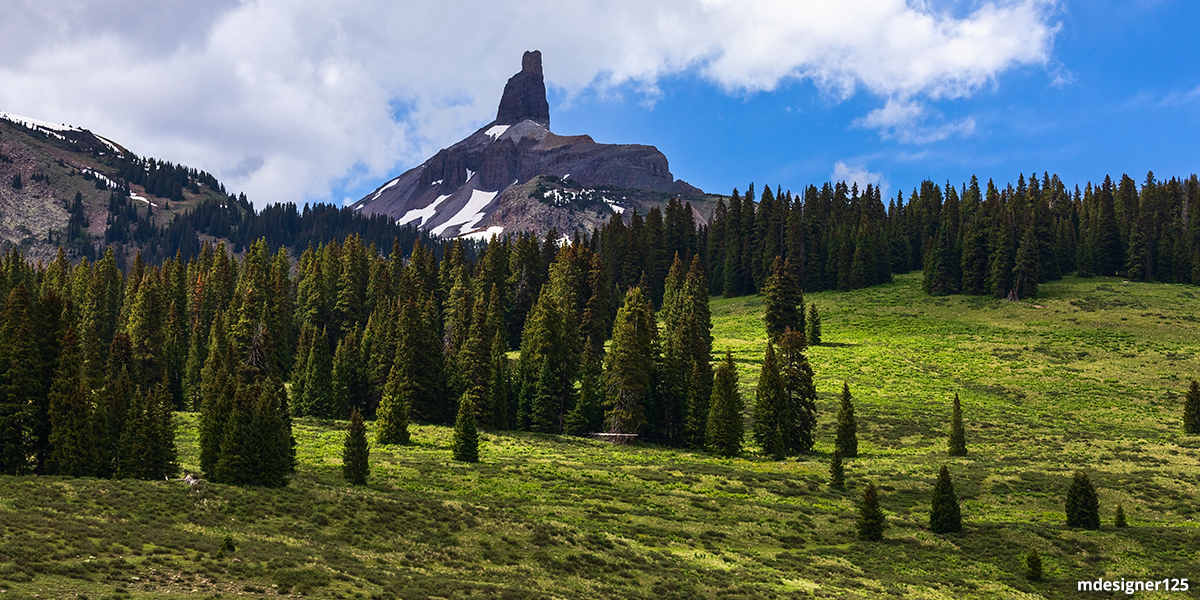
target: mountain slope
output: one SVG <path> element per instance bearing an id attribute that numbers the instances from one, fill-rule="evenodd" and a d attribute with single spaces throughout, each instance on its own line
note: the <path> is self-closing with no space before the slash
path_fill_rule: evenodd
<path id="1" fill-rule="evenodd" d="M 0 112 L 0 250 L 17 247 L 31 260 L 51 260 L 61 244 L 71 256 L 93 256 L 99 243 L 136 245 L 138 237 L 205 200 L 226 201 L 224 191 L 212 176 L 192 169 L 137 156 L 119 144 L 84 129 Z"/>
<path id="2" fill-rule="evenodd" d="M 625 208 L 644 210 L 676 196 L 694 202 L 702 221 L 712 211 L 698 208 L 715 202 L 698 189 L 672 176 L 666 157 L 654 146 L 599 144 L 588 135 L 560 136 L 550 131 L 540 52 L 532 51 L 524 54 L 521 71 L 508 80 L 494 121 L 385 184 L 351 206 L 359 211 L 387 214 L 401 223 L 413 223 L 444 237 L 502 231 L 590 229 Z M 553 195 L 549 186 L 570 179 L 574 188 L 599 193 L 606 199 L 594 209 L 564 201 L 565 194 Z M 530 184 L 541 183 L 541 196 L 532 193 Z M 552 176 L 535 183 L 540 176 Z"/>

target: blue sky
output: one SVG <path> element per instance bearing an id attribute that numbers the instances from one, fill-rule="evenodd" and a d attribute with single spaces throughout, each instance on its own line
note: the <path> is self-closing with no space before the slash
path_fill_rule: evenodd
<path id="1" fill-rule="evenodd" d="M 8 0 L 0 27 L 0 111 L 86 127 L 145 155 L 205 169 L 255 202 L 353 201 L 493 119 L 505 80 L 518 70 L 524 49 L 542 50 L 555 133 L 592 135 L 599 142 L 655 144 L 667 155 L 674 175 L 715 194 L 767 184 L 794 190 L 833 179 L 879 183 L 893 197 L 925 180 L 963 182 L 973 174 L 1005 183 L 1024 173 L 1051 171 L 1070 185 L 1128 173 L 1139 181 L 1152 169 L 1158 177 L 1185 176 L 1200 170 L 1200 46 L 1193 41 L 1200 4 L 1190 0 L 808 0 L 577 0 L 573 2 L 462 0 L 213 0 L 206 2 Z"/>
<path id="2" fill-rule="evenodd" d="M 673 174 L 707 191 L 726 194 L 751 182 L 797 190 L 832 179 L 839 160 L 854 172 L 875 174 L 862 179 L 881 183 L 893 198 L 900 189 L 906 196 L 925 179 L 959 185 L 975 174 L 983 180 L 1015 181 L 1019 173 L 1058 173 L 1069 186 L 1127 173 L 1140 183 L 1150 169 L 1159 177 L 1186 176 L 1200 171 L 1200 45 L 1195 28 L 1200 21 L 1200 2 L 1114 2 L 1092 1 L 1063 4 L 1050 14 L 1058 29 L 1048 63 L 1013 68 L 964 98 L 929 101 L 927 110 L 935 114 L 925 125 L 926 129 L 970 119 L 976 124 L 972 133 L 954 133 L 938 141 L 905 140 L 856 123 L 885 100 L 864 90 L 846 99 L 832 98 L 808 81 L 791 81 L 774 92 L 727 94 L 711 83 L 686 75 L 661 81 L 662 95 L 649 107 L 629 88 L 621 100 L 586 99 L 561 108 L 552 93 L 552 120 L 558 133 L 590 133 L 599 141 L 655 144 L 670 158 Z"/>

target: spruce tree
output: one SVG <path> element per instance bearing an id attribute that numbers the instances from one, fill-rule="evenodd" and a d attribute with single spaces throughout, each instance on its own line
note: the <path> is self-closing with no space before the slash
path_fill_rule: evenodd
<path id="1" fill-rule="evenodd" d="M 654 345 L 653 338 L 657 326 L 642 290 L 636 286 L 627 292 L 624 304 L 617 314 L 610 348 L 605 357 L 606 409 L 605 417 L 608 433 L 638 434 L 646 423 L 646 407 L 651 389 L 651 371 Z"/>
<path id="2" fill-rule="evenodd" d="M 1190 386 L 1185 398 L 1184 413 L 1184 430 L 1186 434 L 1193 435 L 1200 434 L 1200 382 L 1193 378 L 1190 382 Z"/>
<path id="3" fill-rule="evenodd" d="M 587 433 L 599 431 L 603 420 L 603 375 L 599 359 L 594 357 L 589 358 L 586 351 L 581 377 L 581 386 L 580 397 L 573 410 L 567 415 L 564 425 L 564 432 L 571 435 L 582 435 Z"/>
<path id="4" fill-rule="evenodd" d="M 857 428 L 857 422 L 848 383 L 844 382 L 837 419 L 835 448 L 841 452 L 843 457 L 850 458 L 857 457 L 858 453 Z"/>
<path id="5" fill-rule="evenodd" d="M 1066 519 L 1068 527 L 1076 527 L 1084 529 L 1098 529 L 1100 525 L 1099 505 L 1097 492 L 1089 477 L 1084 472 L 1076 472 L 1069 487 L 1066 502 Z"/>
<path id="6" fill-rule="evenodd" d="M 830 477 L 829 486 L 834 489 L 839 490 L 843 490 L 845 486 L 845 482 L 844 467 L 841 452 L 836 449 L 831 456 L 830 467 Z"/>
<path id="7" fill-rule="evenodd" d="M 116 475 L 146 480 L 160 480 L 175 474 L 177 467 L 174 443 L 174 427 L 168 384 L 165 379 L 142 396 L 135 395 L 133 404 L 128 412 L 126 425 L 122 433 Z"/>
<path id="8" fill-rule="evenodd" d="M 777 362 L 773 344 L 768 342 L 756 391 L 755 420 L 753 430 L 753 437 L 764 453 L 776 460 L 781 460 L 786 454 L 785 431 L 789 425 L 786 420 L 784 383 Z"/>
<path id="9" fill-rule="evenodd" d="M 714 379 L 711 398 L 709 404 L 709 413 L 706 434 L 706 445 L 710 451 L 725 457 L 733 457 L 741 451 L 744 434 L 742 419 L 742 412 L 744 405 L 738 386 L 737 375 L 731 353 L 727 351 L 725 358 L 718 367 Z"/>
<path id="10" fill-rule="evenodd" d="M 324 418 L 336 418 L 338 414 L 338 404 L 332 381 L 332 357 L 330 353 L 327 329 L 323 329 L 314 336 L 306 364 L 304 393 L 298 400 L 298 414 Z"/>
<path id="11" fill-rule="evenodd" d="M 817 397 L 813 371 L 804 352 L 805 338 L 803 332 L 787 330 L 779 339 L 779 346 L 782 357 L 782 373 L 785 394 L 784 413 L 784 443 L 790 453 L 805 453 L 811 451 L 815 442 L 816 414 L 816 401 Z"/>
<path id="12" fill-rule="evenodd" d="M 1114 526 L 1118 528 L 1124 528 L 1128 525 L 1125 512 L 1122 505 L 1118 504 L 1115 512 L 1114 521 Z"/>
<path id="13" fill-rule="evenodd" d="M 475 413 L 473 400 L 469 391 L 464 393 L 459 402 L 459 407 L 454 427 L 452 447 L 453 457 L 456 461 L 472 463 L 479 461 L 478 448 L 479 440 L 475 420 Z"/>
<path id="14" fill-rule="evenodd" d="M 63 342 L 64 351 L 60 359 L 50 394 L 49 420 L 50 428 L 49 442 L 50 448 L 46 471 L 51 474 L 79 477 L 96 475 L 99 466 L 97 461 L 99 446 L 93 421 L 91 395 L 83 380 L 82 363 L 74 331 L 68 330 Z"/>
<path id="15" fill-rule="evenodd" d="M 258 464 L 255 476 L 257 485 L 269 487 L 282 487 L 287 485 L 290 474 L 294 472 L 296 443 L 292 433 L 292 423 L 287 401 L 287 395 L 282 383 L 278 378 L 271 376 L 260 382 L 261 390 L 257 398 L 254 420 L 256 427 L 254 435 L 259 442 L 258 449 Z"/>
<path id="16" fill-rule="evenodd" d="M 412 388 L 401 384 L 401 369 L 395 366 L 390 370 L 384 392 L 377 413 L 375 430 L 376 442 L 381 445 L 388 445 L 392 444 L 407 445 L 411 442 L 409 428 L 410 398 L 405 394 L 406 388 Z"/>
<path id="17" fill-rule="evenodd" d="M 1030 581 L 1035 582 L 1040 582 L 1043 578 L 1043 570 L 1042 561 L 1039 554 L 1036 550 L 1032 549 L 1025 554 L 1024 563 L 1025 578 Z"/>
<path id="18" fill-rule="evenodd" d="M 1013 270 L 1013 284 L 1017 299 L 1037 298 L 1039 275 L 1039 245 L 1035 233 L 1035 227 L 1032 223 L 1026 230 L 1020 245 Z"/>
<path id="19" fill-rule="evenodd" d="M 791 264 L 776 255 L 771 267 L 771 274 L 766 280 L 763 292 L 763 302 L 765 310 L 764 318 L 768 339 L 774 339 L 783 334 L 786 329 L 802 330 L 805 322 L 802 291 L 792 272 Z"/>
<path id="20" fill-rule="evenodd" d="M 864 541 L 882 541 L 884 532 L 887 527 L 886 518 L 881 508 L 875 486 L 869 482 L 864 489 L 862 500 L 859 507 L 859 515 L 856 522 L 858 539 Z"/>
<path id="21" fill-rule="evenodd" d="M 958 457 L 965 456 L 967 453 L 965 434 L 959 397 L 956 392 L 953 402 L 952 415 L 952 420 L 948 444 L 949 455 Z"/>
<path id="22" fill-rule="evenodd" d="M 805 325 L 805 335 L 808 346 L 817 346 L 821 345 L 822 339 L 821 338 L 822 334 L 820 316 L 816 304 L 812 303 L 809 307 L 808 315 Z"/>
<path id="23" fill-rule="evenodd" d="M 935 533 L 955 533 L 961 531 L 962 526 L 961 511 L 950 475 L 947 467 L 943 465 L 940 469 L 938 479 L 933 492 L 930 515 L 930 528 Z"/>
<path id="24" fill-rule="evenodd" d="M 343 476 L 347 482 L 353 485 L 366 485 L 369 469 L 369 449 L 367 439 L 366 430 L 361 411 L 356 408 L 351 411 L 350 423 L 345 437 L 343 451 Z"/>

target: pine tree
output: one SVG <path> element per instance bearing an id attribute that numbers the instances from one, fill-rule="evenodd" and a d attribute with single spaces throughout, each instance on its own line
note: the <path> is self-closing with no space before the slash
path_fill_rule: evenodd
<path id="1" fill-rule="evenodd" d="M 1200 434 L 1200 382 L 1193 378 L 1190 382 L 1190 386 L 1185 398 L 1184 415 L 1183 419 L 1184 423 L 1184 430 L 1186 434 L 1193 435 Z"/>
<path id="2" fill-rule="evenodd" d="M 1043 570 L 1042 561 L 1039 554 L 1036 550 L 1032 549 L 1025 554 L 1024 560 L 1025 578 L 1030 581 L 1035 582 L 1040 582 L 1043 578 Z"/>
<path id="3" fill-rule="evenodd" d="M 1097 492 L 1089 477 L 1084 472 L 1075 472 L 1068 492 L 1066 502 L 1067 526 L 1088 529 L 1098 529 L 1100 525 L 1099 505 Z"/>
<path id="4" fill-rule="evenodd" d="M 409 423 L 410 400 L 405 393 L 406 388 L 411 389 L 411 386 L 402 386 L 401 381 L 401 368 L 393 367 L 389 373 L 386 386 L 377 413 L 375 430 L 376 442 L 381 445 L 397 444 L 406 446 L 411 441 L 408 427 Z"/>
<path id="5" fill-rule="evenodd" d="M 452 448 L 454 461 L 473 463 L 479 461 L 478 448 L 479 441 L 475 420 L 475 412 L 473 399 L 469 391 L 464 393 L 459 402 L 459 407 L 454 427 Z"/>
<path id="6" fill-rule="evenodd" d="M 859 509 L 859 515 L 856 523 L 857 527 L 858 539 L 864 541 L 882 541 L 884 531 L 887 527 L 886 518 L 881 508 L 875 486 L 869 482 L 864 489 Z"/>
<path id="7" fill-rule="evenodd" d="M 947 467 L 943 465 L 940 470 L 937 482 L 933 492 L 930 515 L 930 528 L 935 533 L 955 533 L 961 531 L 962 526 L 961 511 L 950 475 Z"/>
<path id="8" fill-rule="evenodd" d="M 794 276 L 791 264 L 776 255 L 771 267 L 771 274 L 766 280 L 763 292 L 763 302 L 765 309 L 764 318 L 768 339 L 774 339 L 781 335 L 788 329 L 802 331 L 804 326 L 804 312 L 802 291 Z"/>
<path id="9" fill-rule="evenodd" d="M 27 473 L 30 467 L 29 458 L 33 444 L 32 433 L 37 426 L 32 404 L 32 394 L 37 387 L 38 373 L 38 363 L 32 343 L 32 332 L 24 309 L 17 301 L 18 292 L 15 288 L 9 295 L 0 324 L 0 373 L 4 374 L 0 389 L 0 474 L 17 475 Z M 24 284 L 19 284 L 19 288 L 24 289 Z"/>
<path id="10" fill-rule="evenodd" d="M 720 363 L 715 374 L 709 408 L 706 438 L 706 444 L 710 451 L 725 457 L 731 457 L 741 452 L 744 435 L 742 417 L 744 405 L 738 386 L 737 375 L 731 353 L 727 351 L 724 361 Z"/>
<path id="11" fill-rule="evenodd" d="M 786 418 L 784 382 L 779 369 L 773 344 L 768 342 L 756 391 L 755 420 L 753 430 L 753 437 L 764 453 L 779 461 L 786 455 L 785 432 L 789 425 Z"/>
<path id="12" fill-rule="evenodd" d="M 587 433 L 599 431 L 603 421 L 603 374 L 599 358 L 587 358 L 588 353 L 586 351 L 582 372 L 580 397 L 574 409 L 567 415 L 564 425 L 564 432 L 571 435 L 582 435 Z"/>
<path id="13" fill-rule="evenodd" d="M 784 411 L 784 444 L 790 453 L 805 453 L 811 451 L 815 442 L 816 414 L 816 403 L 817 395 L 814 383 L 814 373 L 804 353 L 805 341 L 803 332 L 787 330 L 779 339 L 779 345 L 782 357 L 782 373 L 785 394 Z"/>
<path id="14" fill-rule="evenodd" d="M 831 456 L 830 467 L 830 477 L 829 486 L 834 489 L 839 490 L 843 490 L 845 486 L 845 482 L 844 467 L 841 452 L 836 449 Z"/>
<path id="15" fill-rule="evenodd" d="M 821 345 L 821 338 L 822 334 L 820 316 L 816 304 L 812 303 L 809 307 L 808 315 L 805 326 L 805 335 L 808 346 L 817 346 Z"/>
<path id="16" fill-rule="evenodd" d="M 1118 528 L 1124 528 L 1128 526 L 1125 512 L 1122 505 L 1118 504 L 1115 512 L 1114 521 L 1114 526 Z"/>
<path id="17" fill-rule="evenodd" d="M 68 330 L 63 342 L 63 351 L 50 393 L 49 421 L 50 427 L 49 443 L 50 449 L 46 470 L 50 474 L 79 477 L 97 475 L 98 442 L 92 422 L 90 390 L 84 384 L 81 359 L 76 338 L 73 330 Z"/>
<path id="18" fill-rule="evenodd" d="M 338 405 L 333 386 L 332 375 L 332 359 L 329 349 L 327 329 L 323 329 L 314 336 L 307 361 L 304 379 L 305 385 L 302 396 L 297 399 L 298 414 L 324 418 L 336 418 L 338 414 Z"/>
<path id="19" fill-rule="evenodd" d="M 351 412 L 350 423 L 344 440 L 343 453 L 343 478 L 352 485 L 366 485 L 369 469 L 369 449 L 367 439 L 366 430 L 361 411 L 356 408 Z"/>
<path id="20" fill-rule="evenodd" d="M 646 423 L 646 409 L 651 389 L 651 363 L 653 359 L 654 339 L 657 329 L 653 314 L 641 289 L 635 286 L 627 292 L 624 304 L 617 314 L 610 348 L 605 357 L 606 409 L 605 417 L 608 431 L 612 433 L 639 434 Z"/>
<path id="21" fill-rule="evenodd" d="M 1016 263 L 1013 269 L 1013 284 L 1017 299 L 1037 297 L 1039 274 L 1039 245 L 1035 233 L 1035 228 L 1032 224 L 1026 230 L 1016 258 Z"/>
<path id="22" fill-rule="evenodd" d="M 160 480 L 175 474 L 177 470 L 176 455 L 174 444 L 174 425 L 167 380 L 164 380 L 140 397 L 135 394 L 134 402 L 127 415 L 127 422 L 122 433 L 116 475 L 120 477 L 129 477 L 147 480 Z"/>
<path id="23" fill-rule="evenodd" d="M 857 457 L 858 453 L 857 428 L 857 422 L 848 383 L 844 382 L 841 397 L 839 412 L 837 416 L 836 436 L 835 447 L 841 452 L 843 457 L 850 458 Z"/>
<path id="24" fill-rule="evenodd" d="M 965 435 L 960 402 L 958 394 L 956 392 L 953 402 L 951 430 L 949 436 L 949 455 L 958 457 L 967 455 Z"/>

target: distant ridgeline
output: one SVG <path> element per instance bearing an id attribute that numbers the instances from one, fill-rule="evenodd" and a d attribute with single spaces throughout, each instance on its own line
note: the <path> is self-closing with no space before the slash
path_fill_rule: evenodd
<path id="1" fill-rule="evenodd" d="M 386 251 L 397 238 L 408 248 L 418 237 L 432 243 L 432 238 L 410 226 L 401 226 L 385 216 L 365 216 L 352 210 L 319 203 L 300 209 L 294 204 L 276 204 L 256 212 L 244 195 L 227 194 L 225 187 L 210 173 L 185 166 L 138 156 L 119 145 L 84 129 L 0 113 L 0 215 L 0 253 L 14 247 L 47 263 L 60 246 L 74 262 L 82 258 L 94 261 L 111 247 L 118 266 L 126 271 L 139 251 L 144 261 L 159 262 L 178 253 L 186 260 L 200 254 L 202 240 L 225 240 L 237 254 L 262 237 L 272 248 L 283 246 L 298 254 L 310 243 L 319 244 L 356 234 Z M 440 256 L 441 244 L 434 247 Z"/>

